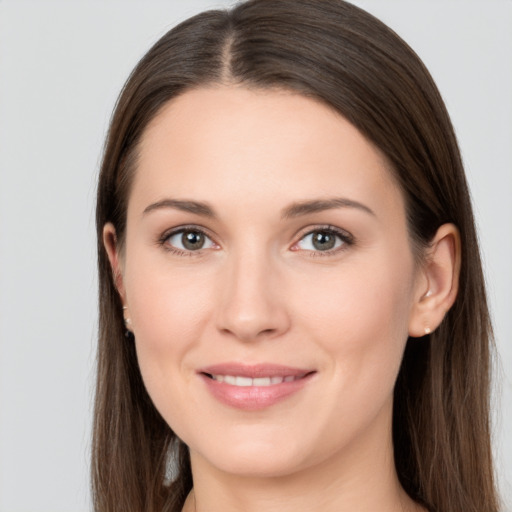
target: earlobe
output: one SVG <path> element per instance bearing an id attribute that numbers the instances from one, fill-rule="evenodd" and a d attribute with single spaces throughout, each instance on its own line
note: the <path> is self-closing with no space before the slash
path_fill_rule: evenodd
<path id="1" fill-rule="evenodd" d="M 125 293 L 118 243 L 115 228 L 112 223 L 106 223 L 103 229 L 103 242 L 110 264 L 112 272 L 114 283 L 120 295 L 122 302 L 125 303 Z"/>
<path id="2" fill-rule="evenodd" d="M 413 337 L 419 337 L 429 334 L 435 330 L 441 323 L 446 313 L 454 303 L 458 292 L 461 254 L 460 245 L 460 233 L 454 224 L 444 224 L 439 228 L 428 249 L 424 266 L 422 270 L 423 278 L 419 280 L 418 287 L 409 325 L 409 335 Z"/>

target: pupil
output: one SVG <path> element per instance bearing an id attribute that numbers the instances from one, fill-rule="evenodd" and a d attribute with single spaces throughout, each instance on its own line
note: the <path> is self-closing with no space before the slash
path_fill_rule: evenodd
<path id="1" fill-rule="evenodd" d="M 313 237 L 313 244 L 316 249 L 323 250 L 327 250 L 332 249 L 335 245 L 335 237 L 331 233 L 325 232 L 317 232 Z"/>
<path id="2" fill-rule="evenodd" d="M 204 244 L 204 234 L 194 231 L 185 231 L 182 236 L 182 242 L 184 247 L 189 250 L 196 250 L 200 249 Z"/>

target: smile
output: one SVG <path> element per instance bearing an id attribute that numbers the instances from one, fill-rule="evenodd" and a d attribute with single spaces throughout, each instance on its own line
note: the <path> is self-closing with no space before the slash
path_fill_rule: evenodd
<path id="1" fill-rule="evenodd" d="M 212 379 L 222 383 L 223 382 L 230 385 L 242 387 L 259 386 L 270 386 L 280 384 L 284 382 L 291 382 L 301 378 L 304 376 L 296 376 L 290 375 L 284 376 L 262 377 L 254 378 L 242 376 L 222 375 L 209 375 Z"/>
<path id="2" fill-rule="evenodd" d="M 245 411 L 261 410 L 274 405 L 296 394 L 306 386 L 317 372 L 313 370 L 308 370 L 271 364 L 249 365 L 234 363 L 227 363 L 202 369 L 197 372 L 205 384 L 209 393 L 215 400 L 231 407 Z"/>

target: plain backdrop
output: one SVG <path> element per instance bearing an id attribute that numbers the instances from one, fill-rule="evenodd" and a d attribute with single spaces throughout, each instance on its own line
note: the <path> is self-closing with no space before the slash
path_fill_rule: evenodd
<path id="1" fill-rule="evenodd" d="M 97 320 L 94 218 L 95 184 L 104 136 L 117 94 L 134 65 L 156 39 L 176 23 L 203 9 L 228 5 L 227 1 L 196 0 L 178 1 L 46 1 L 0 0 L 0 512 L 81 512 L 90 510 L 88 468 Z M 512 2 L 505 0 L 460 1 L 434 0 L 371 0 L 354 2 L 380 17 L 408 41 L 429 67 L 445 99 L 458 135 L 474 200 L 494 320 L 501 367 L 494 401 L 496 462 L 503 495 L 512 511 L 512 150 Z"/>

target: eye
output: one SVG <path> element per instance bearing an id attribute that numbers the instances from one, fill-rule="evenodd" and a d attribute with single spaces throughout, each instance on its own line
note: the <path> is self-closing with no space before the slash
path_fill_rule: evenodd
<path id="1" fill-rule="evenodd" d="M 352 244 L 352 238 L 348 233 L 344 233 L 333 228 L 322 228 L 311 231 L 304 236 L 295 244 L 294 248 L 300 250 L 320 252 L 336 252 L 336 250 L 346 244 Z"/>
<path id="2" fill-rule="evenodd" d="M 182 229 L 165 236 L 164 241 L 165 244 L 178 251 L 185 252 L 198 251 L 202 249 L 207 249 L 216 247 L 216 244 L 202 231 L 198 229 L 191 228 L 187 229 Z"/>

